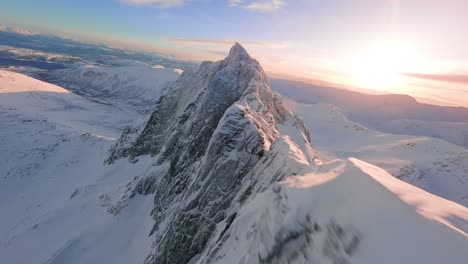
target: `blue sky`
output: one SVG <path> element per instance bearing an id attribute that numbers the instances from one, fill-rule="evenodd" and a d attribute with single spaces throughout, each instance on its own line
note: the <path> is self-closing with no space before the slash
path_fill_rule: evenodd
<path id="1" fill-rule="evenodd" d="M 159 45 L 167 44 L 165 40 L 175 38 L 218 40 L 230 40 L 283 43 L 288 42 L 308 45 L 312 49 L 341 54 L 381 37 L 397 34 L 415 35 L 431 49 L 445 57 L 468 57 L 464 52 L 467 40 L 463 31 L 468 22 L 463 10 L 468 10 L 468 2 L 463 0 L 449 0 L 445 1 L 429 0 L 296 0 L 125 0 L 34 0 L 2 0 L 0 15 L 1 22 L 29 27 L 42 32 L 84 37 L 97 41 L 134 42 L 157 49 Z"/>
<path id="2" fill-rule="evenodd" d="M 264 12 L 260 16 L 258 12 L 247 12 L 243 9 L 230 7 L 229 1 L 163 1 L 167 2 L 186 2 L 180 5 L 165 7 L 158 4 L 152 4 L 148 1 L 90 0 L 75 1 L 69 0 L 3 0 L 1 12 L 3 20 L 28 26 L 35 26 L 38 30 L 63 33 L 88 35 L 93 36 L 101 34 L 123 39 L 133 37 L 140 41 L 153 41 L 160 38 L 180 37 L 193 38 L 224 38 L 229 37 L 256 38 L 260 37 L 252 29 L 252 25 L 267 23 L 269 18 L 273 16 L 272 12 Z M 131 4 L 140 2 L 149 4 Z"/>
<path id="3" fill-rule="evenodd" d="M 89 41 L 102 42 L 119 47 L 149 50 L 170 54 L 182 59 L 199 60 L 223 58 L 233 41 L 239 41 L 256 57 L 261 61 L 267 71 L 315 79 L 322 79 L 380 90 L 395 86 L 395 79 L 388 74 L 371 73 L 384 81 L 366 78 L 366 73 L 380 67 L 383 71 L 408 73 L 405 84 L 398 80 L 398 86 L 404 89 L 419 76 L 419 85 L 434 79 L 421 77 L 436 73 L 440 84 L 440 76 L 456 76 L 468 74 L 468 35 L 466 31 L 468 24 L 468 1 L 464 0 L 249 0 L 21 0 L 2 0 L 0 12 L 0 23 L 25 27 L 39 32 L 55 34 Z M 412 89 L 419 89 L 413 84 Z"/>

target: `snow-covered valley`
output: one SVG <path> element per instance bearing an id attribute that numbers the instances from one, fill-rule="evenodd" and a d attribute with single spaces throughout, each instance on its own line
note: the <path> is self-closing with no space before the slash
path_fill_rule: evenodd
<path id="1" fill-rule="evenodd" d="M 144 65 L 105 67 L 79 67 L 54 71 L 49 77 L 64 88 L 17 73 L 0 70 L 0 263 L 352 263 L 464 263 L 468 256 L 468 150 L 463 146 L 423 135 L 400 135 L 380 132 L 348 119 L 341 109 L 328 103 L 301 104 L 273 93 L 262 67 L 237 43 L 224 61 L 204 63 L 197 69 L 179 74 L 175 69 L 155 68 Z M 126 134 L 121 135 L 126 127 L 137 127 Z"/>
<path id="2" fill-rule="evenodd" d="M 124 66 L 116 66 L 108 67 L 87 65 L 52 71 L 43 75 L 41 79 L 53 83 L 58 84 L 78 94 L 105 104 L 110 104 L 125 110 L 139 112 L 143 114 L 152 112 L 156 99 L 161 95 L 162 89 L 168 86 L 178 78 L 182 70 L 178 69 L 168 69 L 158 65 L 152 67 L 144 63 L 134 62 L 125 62 Z"/>

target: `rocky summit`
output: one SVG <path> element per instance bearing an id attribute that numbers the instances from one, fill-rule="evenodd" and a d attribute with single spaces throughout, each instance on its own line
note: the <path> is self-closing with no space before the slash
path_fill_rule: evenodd
<path id="1" fill-rule="evenodd" d="M 154 169 L 136 185 L 135 192 L 147 195 L 154 195 L 154 207 L 151 213 L 155 221 L 151 234 L 155 237 L 153 253 L 147 258 L 146 263 L 187 263 L 205 250 L 208 242 L 222 243 L 223 234 L 216 238 L 211 236 L 221 221 L 232 222 L 236 216 L 236 209 L 253 193 L 261 191 L 271 184 L 299 171 L 315 161 L 316 157 L 311 147 L 309 134 L 301 119 L 286 108 L 279 97 L 271 90 L 268 80 L 259 62 L 252 58 L 240 44 L 236 43 L 224 60 L 213 62 L 203 62 L 197 70 L 184 72 L 174 84 L 160 97 L 148 122 L 140 130 L 128 129 L 111 150 L 107 161 L 111 163 L 117 159 L 127 157 L 134 162 L 142 155 L 152 155 L 155 161 Z M 229 228 L 228 224 L 222 233 L 226 234 Z"/>

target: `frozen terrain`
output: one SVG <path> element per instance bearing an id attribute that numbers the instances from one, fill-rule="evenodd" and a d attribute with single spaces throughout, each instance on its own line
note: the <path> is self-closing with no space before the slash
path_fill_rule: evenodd
<path id="1" fill-rule="evenodd" d="M 42 79 L 57 84 L 85 97 L 104 103 L 109 104 L 128 110 L 133 110 L 138 112 L 149 113 L 153 110 L 156 99 L 160 96 L 162 89 L 172 83 L 179 77 L 181 69 L 168 69 L 161 66 L 151 66 L 141 62 L 133 61 L 120 61 L 120 65 L 111 67 L 86 65 L 51 71 L 43 75 Z"/>
<path id="2" fill-rule="evenodd" d="M 300 103 L 305 104 L 327 103 L 339 107 L 347 118 L 353 121 L 358 122 L 370 128 L 378 130 L 387 133 L 434 137 L 439 138 L 464 147 L 468 148 L 468 108 L 462 107 L 439 106 L 421 103 L 411 96 L 399 94 L 386 94 L 378 95 L 366 94 L 354 91 L 325 86 L 320 86 L 297 81 L 274 79 L 272 81 L 272 88 L 277 91 Z"/>
<path id="3" fill-rule="evenodd" d="M 62 82 L 67 89 L 16 73 L 0 70 L 0 209 L 0 263 L 191 263 L 357 263 L 465 263 L 468 258 L 467 159 L 467 151 L 464 147 L 426 136 L 405 136 L 379 132 L 350 120 L 340 108 L 327 103 L 301 104 L 283 98 L 271 90 L 269 81 L 262 67 L 237 43 L 226 59 L 216 62 L 203 62 L 198 69 L 187 70 L 175 81 L 179 74 L 170 69 L 125 63 L 112 66 L 76 67 L 57 71 L 56 82 Z M 144 109 L 150 102 L 154 102 L 151 116 Z M 73 86 L 75 80 L 84 85 Z"/>
<path id="4" fill-rule="evenodd" d="M 0 144 L 2 150 L 0 154 L 0 209 L 2 213 L 0 220 L 0 263 L 95 263 L 105 261 L 116 263 L 142 262 L 150 250 L 150 244 L 147 240 L 147 235 L 151 227 L 152 221 L 148 213 L 152 205 L 152 200 L 145 197 L 140 197 L 132 201 L 125 213 L 120 214 L 120 199 L 125 196 L 128 184 L 150 163 L 142 161 L 137 164 L 130 164 L 123 161 L 111 167 L 102 164 L 108 150 L 125 126 L 133 124 L 142 117 L 124 111 L 118 108 L 94 102 L 56 86 L 19 74 L 0 70 Z M 103 252 L 117 252 L 125 250 L 124 254 L 103 254 Z M 77 251 L 78 247 L 80 258 L 76 258 Z M 24 255 L 26 249 L 29 253 Z"/>
<path id="5" fill-rule="evenodd" d="M 322 157 L 339 158 L 355 157 L 385 169 L 397 178 L 437 195 L 464 205 L 468 206 L 468 149 L 436 138 L 421 136 L 398 135 L 385 133 L 370 129 L 358 123 L 349 120 L 340 108 L 326 103 L 306 104 L 301 104 L 287 99 L 288 106 L 301 116 L 311 132 L 311 139 L 315 148 L 321 153 Z"/>
<path id="6" fill-rule="evenodd" d="M 467 229 L 468 210 L 462 206 L 437 197 L 396 179 L 384 170 L 354 158 L 346 160 L 333 160 L 315 169 L 310 168 L 299 175 L 290 177 L 255 196 L 238 210 L 234 221 L 220 223 L 217 227 L 217 232 L 210 241 L 210 247 L 200 258 L 199 263 L 356 263 L 362 264 L 381 263 L 464 263 L 468 255 L 465 250 L 468 246 Z"/>

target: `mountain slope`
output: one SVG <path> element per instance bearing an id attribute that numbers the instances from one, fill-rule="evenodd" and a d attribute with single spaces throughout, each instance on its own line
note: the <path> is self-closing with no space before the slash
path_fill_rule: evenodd
<path id="1" fill-rule="evenodd" d="M 392 94 L 372 95 L 333 87 L 321 86 L 295 81 L 276 79 L 272 79 L 272 86 L 273 89 L 301 103 L 305 104 L 326 103 L 334 105 L 342 109 L 346 117 L 353 121 L 358 122 L 370 128 L 384 132 L 409 135 L 434 137 L 442 139 L 466 148 L 468 145 L 468 108 L 464 107 L 455 107 L 431 105 L 417 102 L 413 97 L 401 94 Z"/>
<path id="2" fill-rule="evenodd" d="M 147 237 L 153 221 L 149 215 L 153 201 L 148 197 L 138 197 L 127 204 L 125 212 L 121 212 L 120 201 L 125 194 L 127 184 L 151 165 L 151 161 L 142 160 L 137 164 L 130 164 L 122 160 L 113 166 L 104 166 L 103 161 L 108 149 L 115 141 L 114 137 L 120 135 L 123 128 L 141 117 L 130 114 L 115 107 L 94 102 L 54 85 L 46 83 L 18 73 L 0 71 L 0 191 L 0 263 L 90 263 L 107 262 L 118 263 L 143 262 L 150 249 L 151 242 Z"/>
<path id="3" fill-rule="evenodd" d="M 335 160 L 301 175 L 288 177 L 285 181 L 274 184 L 263 192 L 254 196 L 237 211 L 235 220 L 218 224 L 217 229 L 208 244 L 208 250 L 204 252 L 197 263 L 221 263 L 225 264 L 240 263 L 368 263 L 464 263 L 468 256 L 466 249 L 468 245 L 467 226 L 468 211 L 465 207 L 437 197 L 396 179 L 381 169 L 356 159 L 352 158 L 348 160 Z"/>
<path id="4" fill-rule="evenodd" d="M 97 103 L 73 93 L 59 86 L 53 85 L 21 74 L 0 70 L 0 78 L 1 110 L 17 114 L 26 114 L 34 116 L 37 119 L 46 119 L 69 128 L 74 131 L 90 132 L 107 136 L 114 137 L 120 134 L 123 127 L 134 124 L 140 117 L 131 112 L 107 105 Z"/>
<path id="5" fill-rule="evenodd" d="M 176 80 L 180 75 L 178 69 L 169 69 L 162 67 L 151 67 L 144 63 L 133 61 L 128 62 L 120 60 L 119 63 L 124 64 L 112 67 L 96 66 L 80 66 L 59 70 L 50 71 L 41 75 L 41 78 L 49 82 L 57 84 L 81 95 L 103 103 L 112 104 L 127 110 L 132 110 L 143 113 L 150 113 L 154 106 L 155 102 L 165 87 Z"/>
<path id="6" fill-rule="evenodd" d="M 298 158 L 294 160 L 297 165 L 284 168 L 279 167 L 271 171 L 270 180 L 275 181 L 292 173 L 297 173 L 300 168 L 310 164 L 315 158 L 309 143 L 309 136 L 301 120 L 286 109 L 279 98 L 274 95 L 269 86 L 263 70 L 257 61 L 253 60 L 240 45 L 236 43 L 231 50 L 228 57 L 222 61 L 202 63 L 199 69 L 193 72 L 185 72 L 169 90 L 157 102 L 156 109 L 144 128 L 132 143 L 127 142 L 128 136 L 124 136 L 111 151 L 110 162 L 122 156 L 129 156 L 131 160 L 137 160 L 139 156 L 151 154 L 159 165 L 157 172 L 142 181 L 143 193 L 155 193 L 155 205 L 152 213 L 155 223 L 152 234 L 156 237 L 154 253 L 147 259 L 147 263 L 185 263 L 202 252 L 216 224 L 227 217 L 224 212 L 230 205 L 232 199 L 242 187 L 240 183 L 244 177 L 255 178 L 262 176 L 260 162 L 273 162 L 281 157 L 287 160 L 296 158 L 288 155 L 289 151 L 296 151 Z"/>
<path id="7" fill-rule="evenodd" d="M 286 104 L 304 119 L 305 124 L 311 132 L 311 139 L 316 150 L 321 154 L 323 159 L 327 156 L 329 159 L 354 157 L 378 166 L 384 169 L 396 177 L 402 180 L 443 198 L 451 200 L 466 206 L 468 205 L 468 150 L 464 148 L 436 138 L 417 136 L 388 134 L 373 130 L 348 119 L 340 108 L 325 103 L 307 104 L 301 104 L 288 100 Z"/>

